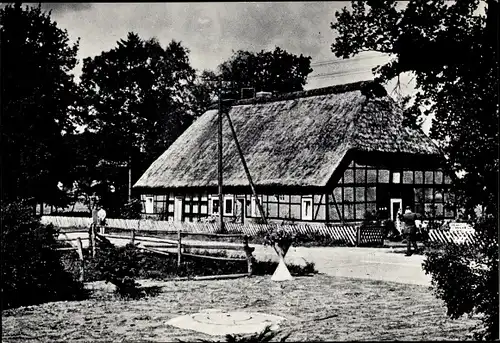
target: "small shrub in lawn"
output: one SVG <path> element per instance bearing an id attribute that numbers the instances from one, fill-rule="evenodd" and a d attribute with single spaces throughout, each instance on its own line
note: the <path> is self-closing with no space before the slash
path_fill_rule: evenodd
<path id="1" fill-rule="evenodd" d="M 138 285 L 135 281 L 135 277 L 139 276 L 139 258 L 136 247 L 130 244 L 123 247 L 117 247 L 112 244 L 105 238 L 100 237 L 96 242 L 96 255 L 94 259 L 89 259 L 86 265 L 86 270 L 90 280 L 103 280 L 116 286 L 116 293 L 124 298 L 136 298 L 140 296 L 140 292 Z"/>
<path id="2" fill-rule="evenodd" d="M 230 343 L 261 343 L 275 341 L 273 342 L 278 342 L 277 337 L 281 334 L 281 331 L 275 331 L 271 330 L 271 326 L 267 326 L 259 333 L 248 335 L 233 335 L 229 334 L 225 336 L 225 342 Z M 279 341 L 280 342 L 286 342 L 291 333 L 283 336 Z M 199 340 L 199 342 L 207 343 L 214 341 L 203 340 Z M 180 342 L 184 342 L 181 339 Z M 215 342 L 221 342 L 220 340 Z"/>
<path id="3" fill-rule="evenodd" d="M 312 262 L 306 262 L 306 265 L 299 265 L 288 263 L 286 265 L 290 272 L 294 276 L 305 276 L 319 273 L 315 268 L 315 264 Z M 279 263 L 271 260 L 267 261 L 255 261 L 253 267 L 254 275 L 272 275 L 275 271 Z"/>

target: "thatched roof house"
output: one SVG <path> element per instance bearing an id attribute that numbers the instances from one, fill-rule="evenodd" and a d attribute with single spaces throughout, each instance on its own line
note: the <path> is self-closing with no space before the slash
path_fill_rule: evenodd
<path id="1" fill-rule="evenodd" d="M 294 193 L 299 194 L 315 190 L 322 194 L 331 192 L 356 152 L 366 156 L 374 154 L 383 160 L 385 156 L 396 156 L 399 161 L 438 161 L 441 157 L 439 149 L 422 131 L 410 129 L 402 125 L 403 118 L 401 111 L 382 86 L 371 81 L 292 93 L 271 98 L 256 98 L 237 101 L 232 104 L 229 112 L 250 172 L 257 189 L 264 193 L 268 190 L 277 193 Z M 214 192 L 217 185 L 217 108 L 209 110 L 200 117 L 151 165 L 133 187 L 144 193 L 156 194 L 170 192 L 185 194 L 191 190 Z M 229 192 L 244 194 L 250 192 L 249 184 L 228 125 L 224 122 L 223 137 L 223 161 L 224 189 Z M 389 161 L 395 158 L 391 157 L 385 159 Z"/>

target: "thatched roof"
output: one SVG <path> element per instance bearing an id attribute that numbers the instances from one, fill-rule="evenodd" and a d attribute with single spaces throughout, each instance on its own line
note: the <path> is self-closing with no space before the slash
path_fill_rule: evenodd
<path id="1" fill-rule="evenodd" d="M 301 186 L 320 187 L 325 186 L 348 151 L 352 150 L 406 153 L 424 155 L 440 155 L 439 150 L 423 132 L 402 127 L 402 114 L 392 99 L 388 97 L 383 87 L 372 82 L 361 82 L 352 84 L 282 95 L 278 98 L 243 100 L 233 103 L 229 113 L 254 182 L 258 186 Z M 217 186 L 217 109 L 210 109 L 195 121 L 148 169 L 133 187 L 139 188 L 168 188 Z M 223 164 L 224 186 L 249 186 L 248 182 L 227 122 L 224 117 L 223 142 Z"/>

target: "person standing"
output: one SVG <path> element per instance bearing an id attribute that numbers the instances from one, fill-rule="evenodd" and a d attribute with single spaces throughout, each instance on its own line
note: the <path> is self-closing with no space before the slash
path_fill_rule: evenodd
<path id="1" fill-rule="evenodd" d="M 407 248 L 406 256 L 412 256 L 411 246 L 413 245 L 415 252 L 419 249 L 416 240 L 417 230 L 415 220 L 421 218 L 421 214 L 413 213 L 409 206 L 407 206 L 403 215 L 402 218 L 406 232 Z"/>

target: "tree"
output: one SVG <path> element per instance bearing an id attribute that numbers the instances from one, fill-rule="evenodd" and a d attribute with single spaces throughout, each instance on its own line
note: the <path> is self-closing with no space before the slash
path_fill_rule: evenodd
<path id="1" fill-rule="evenodd" d="M 54 249 L 57 243 L 58 232 L 50 225 L 46 226 L 41 224 L 39 218 L 32 215 L 31 204 L 24 200 L 17 202 L 12 202 L 8 204 L 2 204 L 0 214 L 2 225 L 0 244 L 1 276 L 2 280 L 1 289 L 2 299 L 1 304 L 2 310 L 10 307 L 33 305 L 49 301 L 80 300 L 87 296 L 82 283 L 77 281 L 71 273 L 63 268 L 60 253 Z"/>
<path id="2" fill-rule="evenodd" d="M 477 285 L 479 278 L 473 277 L 478 271 L 471 256 L 480 261 L 482 280 L 498 280 L 498 236 L 498 145 L 499 138 L 498 129 L 499 118 L 498 95 L 498 2 L 494 0 L 483 1 L 471 0 L 452 2 L 434 0 L 429 2 L 410 1 L 403 7 L 397 5 L 395 1 L 353 1 L 351 10 L 346 8 L 335 14 L 337 21 L 330 26 L 339 34 L 331 48 L 337 57 L 351 57 L 362 51 L 376 51 L 391 54 L 394 58 L 390 62 L 375 69 L 377 79 L 383 82 L 391 79 L 405 72 L 411 72 L 415 75 L 417 94 L 405 114 L 412 121 L 423 115 L 434 115 L 430 134 L 440 145 L 446 156 L 445 166 L 452 172 L 462 172 L 464 176 L 453 181 L 453 188 L 457 203 L 474 222 L 478 239 L 486 244 L 476 245 L 472 254 L 455 247 L 447 247 L 435 254 L 428 254 L 424 269 L 431 274 L 439 296 L 446 301 L 449 314 L 456 317 L 466 313 L 479 312 L 485 314 L 483 318 L 486 327 L 485 338 L 498 338 L 498 282 Z M 453 275 L 460 275 L 472 282 L 468 289 L 454 287 Z M 482 218 L 476 220 L 474 209 L 482 207 Z M 485 298 L 484 291 L 492 296 Z M 481 13 L 481 7 L 485 8 L 485 13 Z M 471 306 L 461 306 L 467 303 Z"/>
<path id="3" fill-rule="evenodd" d="M 217 75 L 223 80 L 232 82 L 231 91 L 231 96 L 236 99 L 240 99 L 240 94 L 242 88 L 254 88 L 255 92 L 262 91 L 267 91 L 279 93 L 283 93 L 303 90 L 303 87 L 306 83 L 308 74 L 313 71 L 310 65 L 311 57 L 306 57 L 302 55 L 298 56 L 276 47 L 274 51 L 263 51 L 256 53 L 240 50 L 234 53 L 232 57 L 228 60 L 219 65 Z"/>
<path id="4" fill-rule="evenodd" d="M 195 72 L 189 64 L 188 51 L 180 43 L 173 41 L 164 49 L 156 39 L 143 40 L 136 33 L 129 33 L 127 39 L 118 41 L 117 47 L 101 53 L 98 57 L 85 58 L 80 85 L 83 101 L 80 110 L 86 113 L 86 122 L 89 131 L 96 133 L 100 146 L 100 157 L 106 165 L 121 164 L 127 166 L 129 171 L 128 187 L 122 187 L 127 184 L 117 181 L 115 185 L 117 193 L 121 194 L 128 189 L 128 197 L 130 201 L 130 188 L 132 181 L 177 138 L 192 121 L 196 113 L 192 109 L 192 96 L 190 87 L 195 79 Z M 132 161 L 135 165 L 135 172 L 132 176 Z"/>
<path id="5" fill-rule="evenodd" d="M 52 21 L 50 12 L 42 12 L 41 7 L 22 7 L 20 3 L 6 5 L 0 11 L 0 26 L 2 58 L 2 171 L 2 187 L 1 194 L 3 201 L 11 201 L 20 198 L 34 198 L 38 203 L 42 202 L 62 206 L 67 200 L 57 186 L 59 182 L 71 183 L 71 177 L 66 157 L 69 149 L 63 144 L 63 137 L 74 130 L 75 118 L 68 115 L 68 111 L 75 105 L 76 99 L 75 84 L 70 73 L 77 63 L 76 56 L 79 42 L 70 46 L 67 32 L 57 27 L 56 23 Z"/>

